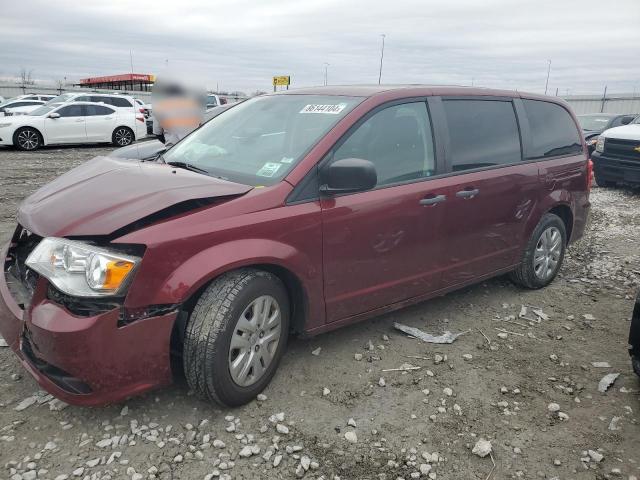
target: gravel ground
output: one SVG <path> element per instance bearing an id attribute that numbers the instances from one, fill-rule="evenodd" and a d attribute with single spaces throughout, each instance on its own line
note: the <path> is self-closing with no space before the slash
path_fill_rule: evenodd
<path id="1" fill-rule="evenodd" d="M 431 301 L 309 340 L 292 340 L 276 377 L 259 400 L 241 408 L 224 410 L 195 398 L 179 378 L 173 387 L 104 408 L 79 408 L 62 404 L 43 393 L 7 348 L 0 348 L 0 479 L 196 479 L 225 478 L 402 479 L 419 478 L 456 479 L 516 478 L 595 479 L 640 477 L 639 381 L 632 373 L 626 348 L 630 313 L 640 277 L 637 242 L 640 237 L 640 196 L 631 191 L 593 189 L 593 214 L 586 237 L 571 248 L 559 279 L 542 291 L 523 291 L 501 277 Z M 36 187 L 87 159 L 109 151 L 105 148 L 65 148 L 26 153 L 0 149 L 0 240 L 5 242 L 13 228 L 17 204 Z M 432 332 L 467 332 L 451 345 L 433 345 L 419 342 L 392 328 L 394 320 Z M 597 392 L 598 382 L 607 373 L 621 374 L 606 393 Z M 387 371 L 408 363 L 421 368 L 410 371 Z M 609 367 L 596 367 L 591 362 L 608 362 Z M 519 317 L 523 305 L 528 306 L 525 317 Z"/>

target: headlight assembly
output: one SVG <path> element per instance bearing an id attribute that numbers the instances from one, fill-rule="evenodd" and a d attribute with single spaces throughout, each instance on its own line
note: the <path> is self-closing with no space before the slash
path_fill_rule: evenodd
<path id="1" fill-rule="evenodd" d="M 72 296 L 87 297 L 111 296 L 121 294 L 125 291 L 132 273 L 140 261 L 139 257 L 124 254 L 105 248 L 95 246 L 87 243 L 59 238 L 49 237 L 42 240 L 27 258 L 26 263 L 29 267 L 45 277 L 61 291 Z"/>
<path id="2" fill-rule="evenodd" d="M 605 137 L 601 135 L 599 136 L 598 136 L 596 144 L 596 151 L 601 153 L 604 152 L 605 138 Z"/>

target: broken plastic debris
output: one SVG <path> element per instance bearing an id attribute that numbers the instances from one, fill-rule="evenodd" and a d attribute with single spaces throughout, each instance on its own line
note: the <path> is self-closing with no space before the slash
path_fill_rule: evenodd
<path id="1" fill-rule="evenodd" d="M 428 343 L 443 344 L 451 344 L 460 336 L 469 331 L 457 333 L 455 334 L 449 331 L 445 331 L 441 336 L 435 336 L 424 332 L 417 328 L 408 326 L 395 322 L 393 327 L 405 333 Z"/>
<path id="2" fill-rule="evenodd" d="M 4 338 L 0 336 L 0 347 L 8 347 L 8 343 L 4 340 Z"/>
<path id="3" fill-rule="evenodd" d="M 603 393 L 606 392 L 619 376 L 621 374 L 617 373 L 612 373 L 605 375 L 600 381 L 598 387 L 598 391 Z"/>
<path id="4" fill-rule="evenodd" d="M 609 362 L 592 362 L 592 366 L 596 368 L 610 368 L 610 366 Z"/>

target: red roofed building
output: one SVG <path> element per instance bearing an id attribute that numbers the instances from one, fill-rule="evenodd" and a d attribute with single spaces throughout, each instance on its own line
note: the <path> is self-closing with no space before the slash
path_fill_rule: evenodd
<path id="1" fill-rule="evenodd" d="M 155 75 L 149 74 L 130 73 L 128 74 L 114 75 L 81 79 L 78 85 L 82 87 L 99 89 L 98 88 L 114 90 L 149 91 L 155 82 Z"/>

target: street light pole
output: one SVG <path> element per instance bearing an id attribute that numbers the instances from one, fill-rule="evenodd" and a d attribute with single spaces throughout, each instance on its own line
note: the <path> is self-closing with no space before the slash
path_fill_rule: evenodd
<path id="1" fill-rule="evenodd" d="M 324 64 L 324 85 L 327 86 L 328 82 L 328 67 L 330 64 L 326 62 Z"/>
<path id="2" fill-rule="evenodd" d="M 548 69 L 546 81 L 545 88 L 545 95 L 547 94 L 549 78 L 550 74 L 551 62 L 551 60 L 548 60 Z"/>
<path id="3" fill-rule="evenodd" d="M 380 60 L 379 79 L 378 84 L 381 84 L 381 77 L 383 64 L 384 52 L 385 39 L 386 35 L 385 34 L 381 34 L 382 39 L 381 54 Z"/>

